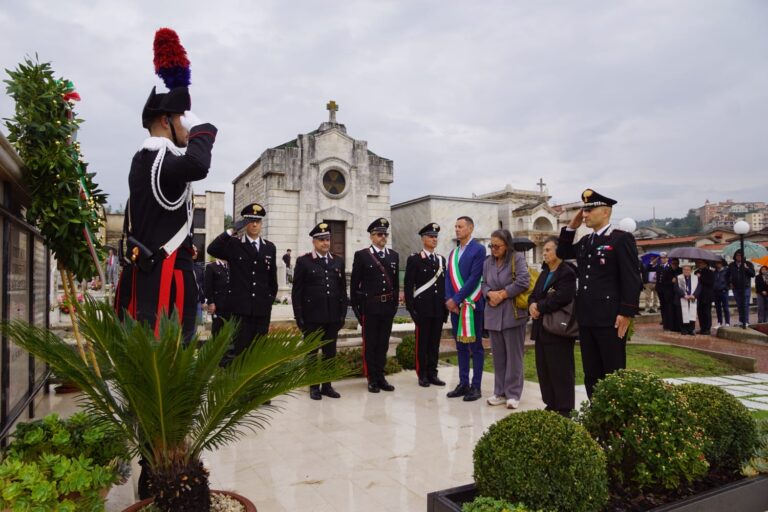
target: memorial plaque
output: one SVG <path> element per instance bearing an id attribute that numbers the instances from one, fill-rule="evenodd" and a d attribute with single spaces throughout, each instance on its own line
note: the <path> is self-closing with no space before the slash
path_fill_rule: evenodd
<path id="1" fill-rule="evenodd" d="M 21 230 L 13 224 L 9 224 L 9 266 L 8 285 L 9 321 L 22 320 L 28 322 L 30 318 L 29 304 L 30 300 L 29 263 L 29 234 Z M 12 411 L 19 403 L 25 399 L 29 389 L 29 364 L 28 353 L 9 340 L 9 356 L 8 367 L 9 373 L 8 410 Z"/>
<path id="2" fill-rule="evenodd" d="M 47 324 L 46 320 L 49 313 L 46 306 L 48 275 L 48 260 L 47 256 L 48 252 L 41 238 L 35 236 L 33 244 L 34 245 L 33 268 L 33 323 L 38 327 L 45 328 Z M 35 364 L 35 382 L 37 383 L 44 377 L 46 369 L 46 363 L 36 359 Z"/>

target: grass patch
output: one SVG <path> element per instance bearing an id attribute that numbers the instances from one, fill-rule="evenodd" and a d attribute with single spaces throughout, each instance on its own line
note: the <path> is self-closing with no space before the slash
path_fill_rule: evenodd
<path id="1" fill-rule="evenodd" d="M 756 410 L 754 411 L 750 411 L 754 419 L 758 421 L 768 421 L 768 411 L 762 410 L 758 411 Z"/>
<path id="2" fill-rule="evenodd" d="M 661 378 L 732 375 L 745 373 L 745 371 L 705 354 L 699 353 L 682 347 L 663 345 L 637 345 L 629 344 L 627 348 L 627 367 L 656 374 Z M 534 347 L 526 347 L 524 362 L 526 380 L 538 382 L 536 370 L 535 353 Z M 584 383 L 584 378 L 580 350 L 577 345 L 574 355 L 577 385 Z M 493 363 L 492 356 L 488 356 L 489 352 L 486 352 L 484 370 L 493 373 Z M 457 356 L 441 357 L 442 361 L 455 365 L 457 364 Z"/>

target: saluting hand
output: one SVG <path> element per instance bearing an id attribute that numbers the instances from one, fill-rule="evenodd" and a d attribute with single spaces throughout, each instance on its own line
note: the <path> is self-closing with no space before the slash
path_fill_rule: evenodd
<path id="1" fill-rule="evenodd" d="M 581 225 L 583 221 L 583 213 L 581 209 L 579 209 L 576 214 L 571 220 L 568 225 L 568 228 L 573 229 L 578 229 Z"/>
<path id="2" fill-rule="evenodd" d="M 615 324 L 615 328 L 617 328 L 619 338 L 623 338 L 627 332 L 630 322 L 630 318 L 622 315 L 617 315 Z"/>

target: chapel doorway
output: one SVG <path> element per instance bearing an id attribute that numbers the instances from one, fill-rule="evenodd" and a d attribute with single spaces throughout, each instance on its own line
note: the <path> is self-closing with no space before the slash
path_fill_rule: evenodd
<path id="1" fill-rule="evenodd" d="M 329 229 L 331 233 L 331 243 L 330 252 L 335 255 L 344 258 L 346 254 L 346 242 L 345 238 L 346 232 L 346 221 L 326 221 L 329 226 Z"/>

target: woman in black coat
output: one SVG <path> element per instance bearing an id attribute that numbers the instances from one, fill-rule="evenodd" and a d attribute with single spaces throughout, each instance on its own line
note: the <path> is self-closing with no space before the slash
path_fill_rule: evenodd
<path id="1" fill-rule="evenodd" d="M 542 325 L 542 317 L 564 307 L 574 299 L 576 292 L 576 271 L 556 256 L 558 241 L 557 237 L 550 237 L 545 243 L 543 249 L 544 262 L 542 271 L 529 298 L 529 312 L 533 320 L 531 335 L 531 339 L 535 341 L 536 367 L 543 401 L 546 405 L 545 410 L 551 410 L 568 417 L 575 406 L 575 375 L 574 352 L 575 338 L 564 337 L 547 332 Z"/>

